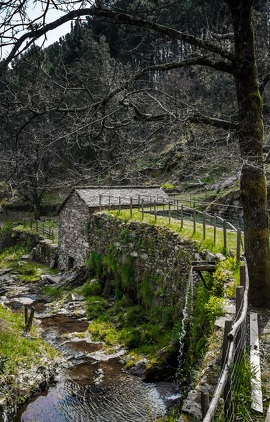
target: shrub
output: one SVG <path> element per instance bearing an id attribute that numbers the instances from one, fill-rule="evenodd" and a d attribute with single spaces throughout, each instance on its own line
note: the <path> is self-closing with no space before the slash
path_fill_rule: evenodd
<path id="1" fill-rule="evenodd" d="M 102 290 L 102 288 L 100 284 L 97 280 L 87 280 L 87 281 L 81 290 L 81 294 L 86 297 L 93 296 L 91 295 L 98 296 L 101 294 Z"/>

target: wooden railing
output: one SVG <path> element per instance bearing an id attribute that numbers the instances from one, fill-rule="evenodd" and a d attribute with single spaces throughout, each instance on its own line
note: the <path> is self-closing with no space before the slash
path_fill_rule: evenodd
<path id="1" fill-rule="evenodd" d="M 211 402 L 209 404 L 209 395 L 206 391 L 202 392 L 202 412 L 203 422 L 220 421 L 234 421 L 236 416 L 235 413 L 234 392 L 239 388 L 239 373 L 244 354 L 246 342 L 246 328 L 247 322 L 248 300 L 249 281 L 248 272 L 246 261 L 244 261 L 244 265 L 240 267 L 240 286 L 236 288 L 236 311 L 234 321 L 230 320 L 225 321 L 222 356 L 222 369 Z M 223 409 L 219 406 L 223 395 Z"/>

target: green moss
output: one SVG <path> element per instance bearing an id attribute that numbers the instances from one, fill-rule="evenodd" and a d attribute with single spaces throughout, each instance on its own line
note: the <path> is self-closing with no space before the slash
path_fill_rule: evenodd
<path id="1" fill-rule="evenodd" d="M 17 273 L 18 278 L 22 281 L 28 283 L 35 282 L 39 281 L 41 275 L 50 273 L 53 274 L 58 270 L 50 270 L 47 266 L 43 264 L 25 260 L 21 261 L 22 256 L 29 253 L 31 249 L 26 246 L 19 244 L 7 249 L 2 253 L 0 255 L 0 268 L 10 268 Z"/>

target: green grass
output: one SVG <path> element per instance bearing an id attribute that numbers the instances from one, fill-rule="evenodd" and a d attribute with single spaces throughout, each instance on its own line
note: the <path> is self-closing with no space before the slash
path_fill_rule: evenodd
<path id="1" fill-rule="evenodd" d="M 30 252 L 29 248 L 21 245 L 17 245 L 7 249 L 2 253 L 0 255 L 0 269 L 9 268 L 16 272 L 19 279 L 24 282 L 29 283 L 39 281 L 41 274 L 55 273 L 57 270 L 52 270 L 48 268 L 48 266 L 39 263 L 28 261 L 21 261 L 21 257 L 26 254 Z"/>
<path id="2" fill-rule="evenodd" d="M 37 233 L 41 234 L 44 237 L 52 240 L 53 238 L 54 243 L 58 243 L 58 222 L 55 220 L 47 220 L 43 222 L 39 221 L 37 223 L 33 221 L 32 225 L 30 222 L 25 222 L 17 226 L 12 230 L 17 231 L 25 232 L 30 234 Z M 44 228 L 44 233 L 43 231 Z"/>
<path id="3" fill-rule="evenodd" d="M 21 314 L 14 314 L 6 307 L 0 304 L 0 369 L 2 374 L 17 374 L 22 367 L 25 370 L 30 369 L 35 364 L 39 364 L 43 358 L 47 358 L 52 359 L 57 353 L 54 349 L 43 340 L 39 338 L 35 327 L 30 328 L 32 336 L 30 339 L 24 335 L 24 330 L 25 326 L 24 321 L 24 316 Z"/>

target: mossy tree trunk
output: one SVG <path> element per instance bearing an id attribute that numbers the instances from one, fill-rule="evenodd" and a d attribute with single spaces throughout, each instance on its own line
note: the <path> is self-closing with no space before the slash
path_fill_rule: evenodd
<path id="1" fill-rule="evenodd" d="M 262 100 L 259 90 L 256 65 L 254 38 L 251 15 L 252 11 L 252 0 L 227 0 L 233 20 L 235 39 L 235 58 L 234 74 L 238 104 L 239 120 L 238 132 L 242 161 L 242 169 L 240 187 L 244 218 L 245 250 L 248 264 L 250 283 L 249 301 L 253 305 L 261 307 L 270 307 L 270 262 L 269 239 L 267 193 L 267 189 L 263 161 L 263 145 L 264 137 L 262 111 Z"/>

